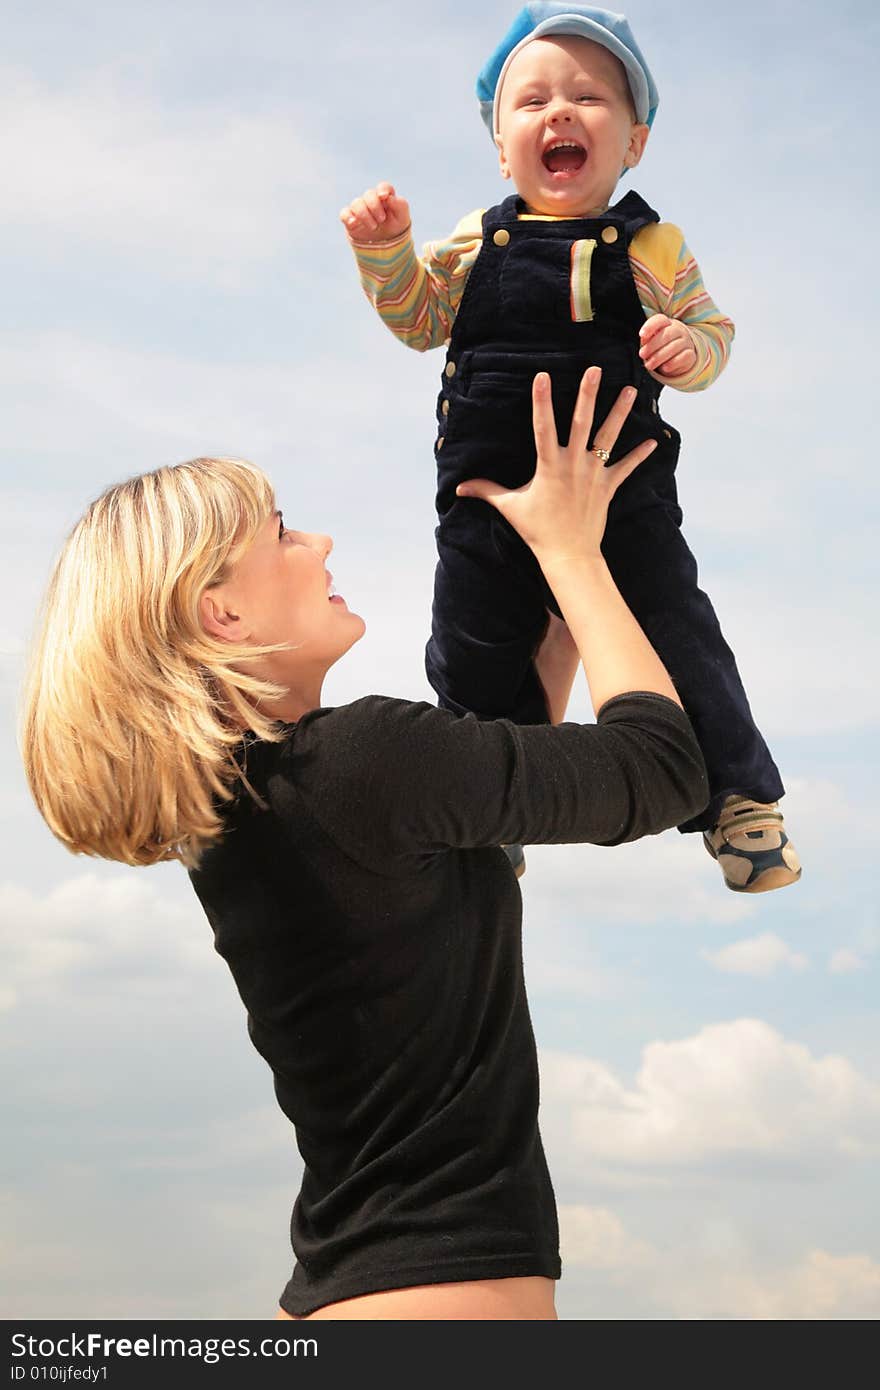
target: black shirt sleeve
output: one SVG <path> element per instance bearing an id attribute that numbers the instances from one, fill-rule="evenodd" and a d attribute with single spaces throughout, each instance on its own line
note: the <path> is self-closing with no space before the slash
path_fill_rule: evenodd
<path id="1" fill-rule="evenodd" d="M 354 859 L 377 867 L 397 857 L 454 847 L 471 848 L 508 843 L 590 843 L 611 845 L 658 833 L 697 814 L 709 799 L 705 766 L 689 721 L 677 704 L 657 694 L 631 693 L 607 701 L 595 725 L 519 726 L 505 720 L 482 721 L 428 705 L 372 696 L 333 710 L 318 710 L 304 718 L 290 744 L 289 775 L 298 781 L 325 831 Z M 317 737 L 325 757 L 309 757 L 310 746 Z M 326 739 L 332 739 L 333 756 L 328 760 Z"/>

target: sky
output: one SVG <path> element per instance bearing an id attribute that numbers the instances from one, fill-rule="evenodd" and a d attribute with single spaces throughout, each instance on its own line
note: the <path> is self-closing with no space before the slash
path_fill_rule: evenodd
<path id="1" fill-rule="evenodd" d="M 6 0 L 0 77 L 0 418 L 0 833 L 0 1083 L 2 1114 L 2 1317 L 258 1318 L 271 1315 L 292 1266 L 286 1224 L 302 1170 L 292 1130 L 274 1105 L 270 1074 L 248 1042 L 243 1009 L 183 871 L 173 864 L 144 871 L 72 857 L 50 837 L 28 797 L 15 744 L 16 705 L 26 649 L 52 560 L 70 526 L 104 486 L 141 470 L 212 452 L 250 457 L 271 475 L 289 525 L 333 534 L 336 587 L 367 621 L 367 636 L 327 680 L 328 705 L 372 692 L 431 699 L 422 666 L 433 574 L 433 410 L 443 353 L 415 354 L 392 340 L 361 295 L 337 211 L 363 188 L 388 178 L 411 203 L 417 243 L 447 233 L 464 213 L 507 195 L 473 95 L 474 77 L 515 13 L 515 0 L 435 7 L 216 0 L 49 0 L 38 6 Z M 564 1319 L 866 1319 L 880 1316 L 880 1226 L 875 1177 L 880 1137 L 879 925 L 877 903 L 877 494 L 873 450 L 875 280 L 867 253 L 879 197 L 869 91 L 875 90 L 880 14 L 866 1 L 633 2 L 627 13 L 661 90 L 660 111 L 633 187 L 686 234 L 714 299 L 738 324 L 730 368 L 709 392 L 664 401 L 684 440 L 678 480 L 688 538 L 785 781 L 787 826 L 805 865 L 800 885 L 749 899 L 730 893 L 698 839 L 671 832 L 629 847 L 530 847 L 523 889 L 526 978 L 541 1063 L 541 1127 L 559 1204 L 564 1272 L 556 1301 Z M 591 718 L 582 681 L 571 717 Z"/>

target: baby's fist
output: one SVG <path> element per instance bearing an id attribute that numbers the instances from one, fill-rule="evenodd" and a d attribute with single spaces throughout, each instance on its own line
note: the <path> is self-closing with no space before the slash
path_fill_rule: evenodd
<path id="1" fill-rule="evenodd" d="M 341 210 L 340 218 L 351 241 L 359 243 L 388 242 L 410 228 L 410 213 L 408 203 L 397 195 L 393 186 L 388 183 L 381 183 L 374 188 L 369 189 Z"/>
<path id="2" fill-rule="evenodd" d="M 681 321 L 663 314 L 656 314 L 649 317 L 640 329 L 640 356 L 647 369 L 660 375 L 672 378 L 683 375 L 692 370 L 698 359 L 693 339 L 686 325 Z"/>

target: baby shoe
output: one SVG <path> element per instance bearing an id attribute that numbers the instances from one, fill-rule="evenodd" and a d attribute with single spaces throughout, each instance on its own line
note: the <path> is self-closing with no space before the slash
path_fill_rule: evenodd
<path id="1" fill-rule="evenodd" d="M 802 871 L 797 853 L 785 833 L 783 816 L 776 803 L 766 804 L 731 795 L 725 801 L 719 820 L 713 829 L 703 833 L 704 843 L 711 856 L 719 863 L 727 885 L 732 891 L 754 893 L 773 890 L 798 881 Z"/>
<path id="2" fill-rule="evenodd" d="M 517 879 L 521 878 L 524 874 L 526 869 L 526 863 L 522 844 L 505 844 L 501 846 L 509 860 Z"/>

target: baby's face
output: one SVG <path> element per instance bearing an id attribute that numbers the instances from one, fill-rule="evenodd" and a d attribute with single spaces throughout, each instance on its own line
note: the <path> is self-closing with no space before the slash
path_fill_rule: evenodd
<path id="1" fill-rule="evenodd" d="M 638 164 L 648 135 L 648 126 L 635 122 L 626 75 L 621 63 L 606 48 L 582 38 L 556 36 L 528 43 L 510 63 L 500 96 L 498 143 L 502 176 L 511 179 L 531 212 L 560 216 L 581 216 L 607 207 L 623 168 Z"/>

